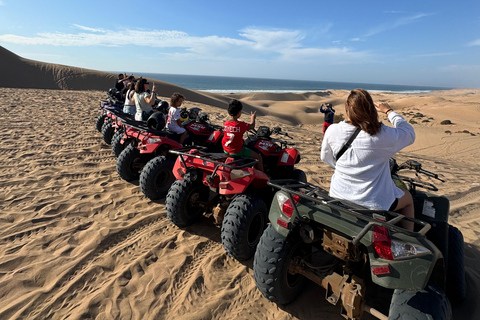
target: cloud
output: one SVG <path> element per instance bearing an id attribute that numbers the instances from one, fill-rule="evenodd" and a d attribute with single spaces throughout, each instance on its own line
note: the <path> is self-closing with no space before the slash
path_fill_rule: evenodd
<path id="1" fill-rule="evenodd" d="M 476 39 L 478 40 L 475 40 L 467 44 L 469 46 L 480 46 L 480 39 Z"/>
<path id="2" fill-rule="evenodd" d="M 435 53 L 423 54 L 413 55 L 413 57 L 429 57 L 446 56 L 456 55 L 459 53 L 455 52 L 444 52 L 440 53 Z"/>
<path id="3" fill-rule="evenodd" d="M 290 48 L 300 47 L 300 41 L 304 39 L 304 37 L 299 30 L 266 30 L 251 28 L 247 28 L 241 31 L 240 35 L 248 40 L 252 41 L 255 49 L 262 50 L 279 50 L 281 51 L 285 49 Z"/>
<path id="4" fill-rule="evenodd" d="M 364 37 L 368 37 L 384 32 L 388 30 L 394 29 L 401 26 L 413 23 L 420 19 L 433 15 L 434 13 L 427 14 L 423 13 L 422 13 L 411 16 L 403 17 L 396 20 L 389 24 L 386 24 L 380 25 L 372 29 L 364 35 Z"/>
<path id="5" fill-rule="evenodd" d="M 39 33 L 30 37 L 11 34 L 0 35 L 0 41 L 25 45 L 45 45 L 78 47 L 97 46 L 117 47 L 124 46 L 141 46 L 169 50 L 159 50 L 158 55 L 174 59 L 188 59 L 221 60 L 234 59 L 267 60 L 278 59 L 283 61 L 288 60 L 295 62 L 316 61 L 320 58 L 327 59 L 333 63 L 340 60 L 344 62 L 350 59 L 357 60 L 366 58 L 371 55 L 367 52 L 357 52 L 351 48 L 341 47 L 322 48 L 318 47 L 305 47 L 302 42 L 306 37 L 305 32 L 298 30 L 276 29 L 266 29 L 250 27 L 240 30 L 238 38 L 215 36 L 195 37 L 181 31 L 173 30 L 155 30 L 133 29 L 109 30 L 95 28 L 74 24 L 72 28 L 80 30 L 76 33 Z"/>
<path id="6" fill-rule="evenodd" d="M 79 29 L 81 30 L 94 32 L 105 33 L 106 31 L 102 29 L 99 29 L 87 27 L 76 24 L 73 24 L 74 27 Z"/>

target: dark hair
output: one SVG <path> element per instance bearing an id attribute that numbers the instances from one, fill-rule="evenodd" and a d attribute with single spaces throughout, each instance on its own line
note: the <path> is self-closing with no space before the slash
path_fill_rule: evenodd
<path id="1" fill-rule="evenodd" d="M 185 97 L 181 94 L 177 92 L 175 92 L 171 97 L 171 101 L 170 106 L 176 108 L 177 106 L 178 101 L 182 100 L 181 99 L 185 100 Z"/>
<path id="2" fill-rule="evenodd" d="M 119 79 L 123 79 L 124 78 L 124 74 L 121 74 L 121 72 L 118 76 Z"/>
<path id="3" fill-rule="evenodd" d="M 379 132 L 382 124 L 378 120 L 378 114 L 376 109 L 372 98 L 366 90 L 362 89 L 353 89 L 347 99 L 348 107 L 348 117 L 350 121 L 355 127 L 359 127 L 364 131 L 373 136 Z"/>
<path id="4" fill-rule="evenodd" d="M 140 93 L 145 92 L 145 90 L 144 85 L 148 82 L 147 79 L 140 77 L 135 84 L 135 91 L 136 93 Z"/>
<path id="5" fill-rule="evenodd" d="M 235 99 L 231 101 L 228 107 L 228 114 L 231 116 L 236 116 L 243 108 L 243 106 L 241 102 Z"/>

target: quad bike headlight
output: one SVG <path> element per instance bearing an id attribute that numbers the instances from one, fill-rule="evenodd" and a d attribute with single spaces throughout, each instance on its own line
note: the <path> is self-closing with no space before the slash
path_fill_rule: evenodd
<path id="1" fill-rule="evenodd" d="M 391 247 L 392 255 L 394 260 L 396 260 L 413 256 L 417 256 L 429 253 L 429 252 L 430 251 L 423 247 L 404 242 L 393 240 L 392 239 Z"/>

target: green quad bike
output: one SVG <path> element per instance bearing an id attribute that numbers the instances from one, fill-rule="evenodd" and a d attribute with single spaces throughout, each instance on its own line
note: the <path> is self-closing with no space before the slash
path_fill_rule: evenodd
<path id="1" fill-rule="evenodd" d="M 269 214 L 270 225 L 266 228 L 256 249 L 253 268 L 255 281 L 258 288 L 267 299 L 281 305 L 290 303 L 302 292 L 306 278 L 325 288 L 327 301 L 334 305 L 338 305 L 344 318 L 355 320 L 361 319 L 365 311 L 380 319 L 443 320 L 452 318 L 450 301 L 464 300 L 466 293 L 463 247 L 463 236 L 458 229 L 448 224 L 449 200 L 445 197 L 415 190 L 419 187 L 435 191 L 439 190 L 432 184 L 419 179 L 419 173 L 443 181 L 435 174 L 422 169 L 420 163 L 409 159 L 400 166 L 391 158 L 392 177 L 407 184 L 415 203 L 415 218 L 409 218 L 397 213 L 383 210 L 369 210 L 349 202 L 332 198 L 326 190 L 309 183 L 292 180 L 272 180 L 268 184 L 277 189 Z M 404 219 L 414 222 L 414 231 L 408 231 L 397 224 Z M 416 177 L 412 178 L 396 175 L 402 169 L 415 170 Z"/>

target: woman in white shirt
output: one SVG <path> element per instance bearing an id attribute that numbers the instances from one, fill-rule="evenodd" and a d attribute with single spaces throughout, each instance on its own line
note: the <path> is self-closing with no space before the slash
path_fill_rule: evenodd
<path id="1" fill-rule="evenodd" d="M 136 107 L 134 101 L 132 101 L 133 96 L 135 92 L 134 87 L 134 82 L 130 82 L 127 86 L 128 90 L 126 92 L 125 97 L 125 101 L 124 105 L 123 112 L 126 113 L 133 115 L 135 115 L 136 111 Z"/>
<path id="2" fill-rule="evenodd" d="M 141 78 L 136 81 L 135 87 L 135 92 L 132 99 L 134 101 L 136 108 L 135 120 L 140 121 L 142 120 L 147 121 L 148 117 L 153 111 L 152 105 L 154 105 L 155 101 L 155 93 L 156 87 L 154 83 L 153 84 L 151 93 L 148 93 L 149 87 L 149 82 L 145 78 Z"/>
<path id="3" fill-rule="evenodd" d="M 331 180 L 330 195 L 335 198 L 344 199 L 371 209 L 398 211 L 405 216 L 414 217 L 413 199 L 410 193 L 397 187 L 391 177 L 389 159 L 402 149 L 415 141 L 415 133 L 413 128 L 403 117 L 398 114 L 385 102 L 375 104 L 369 93 L 362 89 L 356 89 L 351 91 L 345 106 L 346 112 L 346 120 L 330 126 L 326 132 L 322 143 L 321 154 L 321 159 L 335 170 Z M 340 158 L 336 160 L 336 156 L 358 127 L 361 129 L 351 145 Z M 393 127 L 389 127 L 379 122 L 377 111 L 386 114 Z M 413 223 L 404 221 L 402 226 L 413 231 Z"/>

